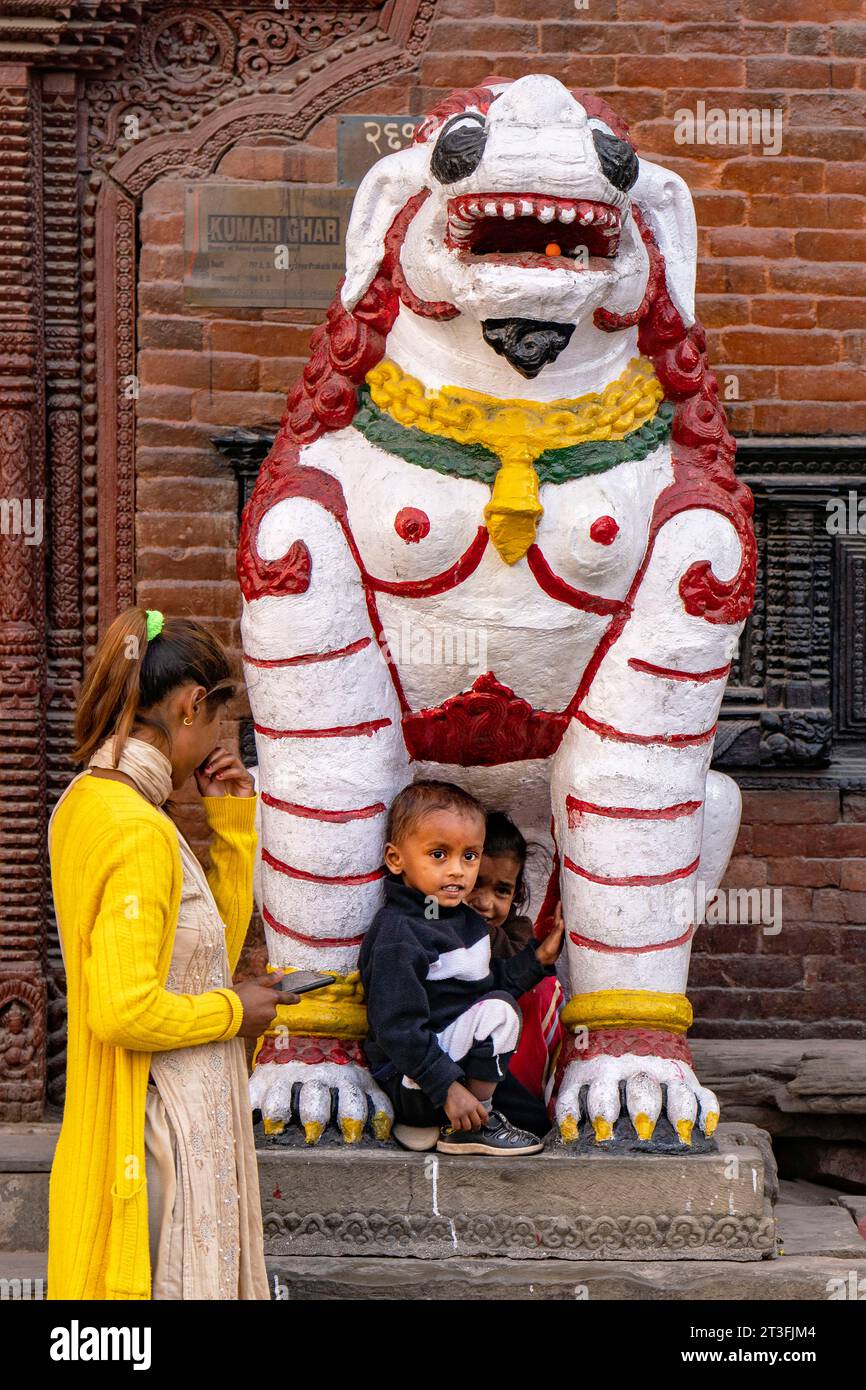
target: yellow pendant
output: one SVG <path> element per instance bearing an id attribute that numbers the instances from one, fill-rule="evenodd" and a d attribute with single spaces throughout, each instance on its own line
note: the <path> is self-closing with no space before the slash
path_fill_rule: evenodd
<path id="1" fill-rule="evenodd" d="M 484 510 L 484 516 L 493 543 L 503 560 L 510 565 L 522 558 L 534 541 L 538 522 L 544 511 L 539 499 L 538 477 L 530 458 L 505 457 L 496 475 L 492 495 Z"/>

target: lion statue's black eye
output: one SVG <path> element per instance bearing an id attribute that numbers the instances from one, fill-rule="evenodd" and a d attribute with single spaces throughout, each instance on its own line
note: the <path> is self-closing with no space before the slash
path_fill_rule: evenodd
<path id="1" fill-rule="evenodd" d="M 486 126 L 481 116 L 468 113 L 454 118 L 445 128 L 438 139 L 431 160 L 431 172 L 440 183 L 449 184 L 469 176 L 481 161 L 487 135 Z"/>
<path id="2" fill-rule="evenodd" d="M 605 131 L 593 128 L 592 135 L 603 173 L 612 184 L 623 192 L 628 191 L 633 185 L 638 177 L 639 167 L 638 157 L 628 143 Z"/>

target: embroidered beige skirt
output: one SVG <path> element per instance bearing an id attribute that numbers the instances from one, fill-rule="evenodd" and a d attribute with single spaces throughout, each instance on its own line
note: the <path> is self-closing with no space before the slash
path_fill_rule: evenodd
<path id="1" fill-rule="evenodd" d="M 145 1156 L 151 1268 L 151 1297 L 155 1300 L 226 1300 L 269 1299 L 270 1293 L 264 1259 L 261 1205 L 244 1043 L 238 1038 L 153 1054 L 145 1107 Z M 174 948 L 166 988 L 178 993 L 197 993 L 231 984 L 223 924 L 201 866 L 179 834 L 184 879 Z"/>

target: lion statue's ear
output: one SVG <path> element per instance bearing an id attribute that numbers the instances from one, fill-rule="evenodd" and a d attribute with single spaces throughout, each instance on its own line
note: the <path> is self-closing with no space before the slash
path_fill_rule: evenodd
<path id="1" fill-rule="evenodd" d="M 695 297 L 697 230 L 693 201 L 688 186 L 679 175 L 641 158 L 638 177 L 631 191 L 632 201 L 637 204 L 650 226 L 659 248 L 664 256 L 669 295 L 687 328 L 695 322 Z"/>
<path id="2" fill-rule="evenodd" d="M 346 236 L 346 273 L 341 295 L 342 305 L 350 313 L 369 287 L 377 272 L 384 255 L 384 239 L 395 217 L 409 199 L 427 185 L 429 154 L 429 145 L 420 143 L 411 145 L 378 161 L 367 173 L 360 184 L 353 203 Z"/>

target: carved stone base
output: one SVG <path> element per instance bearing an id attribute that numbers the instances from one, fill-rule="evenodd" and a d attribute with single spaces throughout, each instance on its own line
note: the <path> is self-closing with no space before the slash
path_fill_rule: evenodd
<path id="1" fill-rule="evenodd" d="M 266 1256 L 377 1255 L 434 1259 L 476 1256 L 528 1260 L 761 1260 L 773 1256 L 776 1236 L 772 1205 L 776 1189 L 775 1167 L 764 1134 L 750 1126 L 721 1125 L 718 1131 L 719 1153 L 676 1156 L 587 1154 L 565 1156 L 552 1145 L 539 1156 L 506 1160 L 407 1153 L 395 1147 L 381 1150 L 301 1150 L 258 1144 Z"/>

